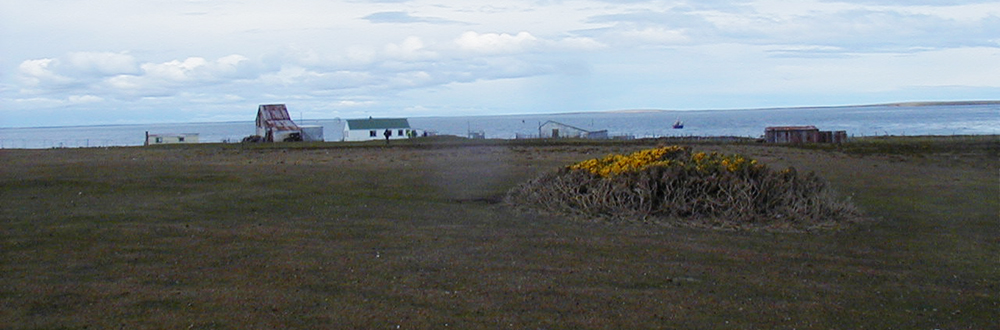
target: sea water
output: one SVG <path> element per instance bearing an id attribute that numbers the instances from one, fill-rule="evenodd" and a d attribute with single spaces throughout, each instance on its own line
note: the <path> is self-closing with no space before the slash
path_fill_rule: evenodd
<path id="1" fill-rule="evenodd" d="M 446 117 L 410 117 L 409 121 L 412 128 L 441 135 L 467 136 L 471 132 L 483 132 L 487 138 L 508 139 L 539 136 L 539 126 L 548 121 L 553 121 L 591 131 L 607 130 L 610 136 L 625 136 L 639 138 L 673 136 L 712 136 L 761 137 L 768 126 L 792 126 L 811 125 L 825 131 L 846 130 L 849 136 L 902 135 L 983 135 L 1000 133 L 1000 104 L 979 104 L 975 105 L 908 106 L 874 106 L 729 110 L 586 112 L 578 113 L 478 116 Z M 50 148 L 75 147 L 134 146 L 143 144 L 146 132 L 153 134 L 182 133 L 199 133 L 199 142 L 238 142 L 244 137 L 255 134 L 254 120 L 255 111 L 248 111 L 248 120 L 237 122 L 191 123 L 15 128 L 0 128 L 0 148 Z M 298 120 L 299 125 L 323 125 L 325 141 L 341 141 L 345 121 L 341 119 Z M 672 129 L 673 123 L 679 120 L 685 123 L 683 129 Z"/>

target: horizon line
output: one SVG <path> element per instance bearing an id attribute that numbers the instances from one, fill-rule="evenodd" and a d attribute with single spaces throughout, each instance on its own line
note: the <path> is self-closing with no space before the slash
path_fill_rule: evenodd
<path id="1" fill-rule="evenodd" d="M 911 107 L 944 106 L 991 105 L 1000 105 L 1000 100 L 969 100 L 965 101 L 909 101 L 882 103 L 849 105 L 788 106 L 782 107 L 736 108 L 694 109 L 627 109 L 557 112 L 545 113 L 525 113 L 466 115 L 453 116 L 445 115 L 435 115 L 404 117 L 405 118 L 477 117 L 496 116 L 543 115 L 567 115 L 601 113 L 620 113 L 624 114 L 639 113 L 670 112 L 715 111 L 749 111 L 772 110 L 815 109 L 855 108 L 876 107 Z M 0 126 L 0 129 L 30 129 L 53 128 L 84 127 L 117 126 L 152 125 L 163 124 L 191 124 L 214 123 L 232 123 L 245 122 L 241 120 L 224 120 L 222 121 L 176 121 L 98 124 L 39 126 Z M 331 118 L 301 119 L 301 121 L 332 120 L 348 120 L 339 117 Z M 249 122 L 254 120 L 244 120 Z"/>

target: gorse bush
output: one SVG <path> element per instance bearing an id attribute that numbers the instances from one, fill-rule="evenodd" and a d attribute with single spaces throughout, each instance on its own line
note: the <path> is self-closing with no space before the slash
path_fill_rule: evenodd
<path id="1" fill-rule="evenodd" d="M 506 201 L 517 206 L 573 215 L 579 217 L 612 221 L 635 221 L 684 226 L 743 229 L 801 230 L 834 227 L 857 219 L 857 210 L 849 203 L 838 199 L 822 179 L 812 173 L 801 175 L 793 168 L 777 171 L 744 156 L 702 152 L 692 153 L 687 147 L 669 146 L 639 151 L 626 155 L 614 155 L 580 162 L 519 185 L 508 192 Z"/>
<path id="2" fill-rule="evenodd" d="M 603 158 L 587 160 L 567 167 L 571 170 L 583 170 L 605 178 L 616 175 L 641 171 L 651 167 L 685 167 L 692 168 L 700 172 L 710 172 L 714 170 L 723 170 L 731 172 L 737 172 L 752 166 L 758 166 L 756 160 L 750 160 L 740 155 L 723 155 L 716 153 L 708 153 L 701 152 L 688 156 L 689 150 L 679 146 L 669 146 L 639 151 L 628 155 L 613 154 Z"/>

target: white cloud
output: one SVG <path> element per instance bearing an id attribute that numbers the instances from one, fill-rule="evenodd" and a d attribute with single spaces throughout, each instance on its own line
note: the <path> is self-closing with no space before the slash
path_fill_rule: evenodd
<path id="1" fill-rule="evenodd" d="M 274 84 L 289 85 L 308 80 L 313 80 L 322 77 L 322 74 L 311 71 L 303 67 L 297 66 L 290 66 L 282 68 L 280 71 L 274 73 L 270 73 L 262 75 L 260 80 L 268 84 Z"/>
<path id="2" fill-rule="evenodd" d="M 640 30 L 631 30 L 619 32 L 621 36 L 626 39 L 641 43 L 662 45 L 679 44 L 688 42 L 689 38 L 680 30 L 671 30 L 660 27 L 647 27 Z"/>
<path id="3" fill-rule="evenodd" d="M 216 61 L 219 66 L 230 70 L 234 70 L 242 63 L 250 60 L 246 57 L 238 54 L 235 54 L 227 56 L 221 58 Z"/>
<path id="4" fill-rule="evenodd" d="M 67 55 L 67 63 L 71 66 L 73 70 L 101 75 L 133 74 L 138 73 L 139 68 L 134 57 L 128 54 L 122 53 L 100 52 L 74 52 Z"/>
<path id="5" fill-rule="evenodd" d="M 734 78 L 731 84 L 715 86 L 720 89 L 729 88 L 733 93 L 756 94 L 773 93 L 777 91 L 793 94 L 831 93 L 838 94 L 890 92 L 919 87 L 963 86 L 972 88 L 985 87 L 1000 88 L 1000 62 L 992 60 L 1000 57 L 1000 48 L 982 47 L 923 51 L 905 54 L 893 53 L 856 53 L 840 57 L 806 58 L 769 58 L 761 56 L 773 48 L 764 46 L 760 47 L 732 46 L 731 50 L 746 53 L 755 53 L 761 59 L 754 61 L 759 67 L 745 67 L 735 63 L 725 63 L 720 60 L 717 64 Z M 957 62 L 966 64 L 961 66 L 948 65 Z"/>
<path id="6" fill-rule="evenodd" d="M 460 49 L 471 52 L 489 54 L 506 54 L 524 52 L 539 44 L 539 40 L 528 32 L 520 32 L 515 35 L 504 33 L 485 33 L 481 34 L 474 31 L 469 31 L 464 33 L 454 41 Z"/>
<path id="7" fill-rule="evenodd" d="M 52 97 L 29 97 L 13 99 L 12 102 L 20 107 L 30 109 L 45 108 L 74 106 L 90 104 L 95 104 L 106 101 L 104 98 L 93 95 L 70 95 L 64 98 Z"/>
<path id="8" fill-rule="evenodd" d="M 364 107 L 368 107 L 377 103 L 373 101 L 367 101 L 345 100 L 341 100 L 332 104 L 332 106 L 336 108 L 347 108 Z"/>
<path id="9" fill-rule="evenodd" d="M 416 23 L 439 24 L 466 24 L 461 22 L 435 17 L 414 16 L 407 12 L 395 11 L 388 12 L 379 12 L 370 14 L 362 18 L 373 23 L 386 23 L 409 24 Z"/>
<path id="10" fill-rule="evenodd" d="M 68 97 L 68 102 L 77 104 L 81 103 L 92 103 L 104 101 L 104 98 L 98 96 L 90 95 L 72 95 Z"/>
<path id="11" fill-rule="evenodd" d="M 433 82 L 434 78 L 427 71 L 416 71 L 414 72 L 402 72 L 397 74 L 389 80 L 390 86 L 397 87 L 412 87 L 425 86 Z"/>
<path id="12" fill-rule="evenodd" d="M 64 106 L 65 102 L 61 100 L 51 98 L 41 97 L 26 97 L 24 98 L 16 98 L 11 100 L 11 104 L 16 106 L 21 109 L 27 109 L 48 108 Z"/>
<path id="13" fill-rule="evenodd" d="M 343 57 L 345 63 L 352 65 L 365 65 L 373 63 L 377 57 L 377 52 L 373 49 L 371 47 L 359 45 L 355 45 L 348 48 Z"/>
<path id="14" fill-rule="evenodd" d="M 222 82 L 232 83 L 233 80 L 250 79 L 255 79 L 257 74 L 249 70 L 251 64 L 249 59 L 241 55 L 228 55 L 212 61 L 199 57 L 190 57 L 183 60 L 175 60 L 157 63 L 143 63 L 139 65 L 141 71 L 136 74 L 122 74 L 104 78 L 99 82 L 92 84 L 93 88 L 100 88 L 111 94 L 119 93 L 131 96 L 161 96 L 179 93 L 186 89 L 199 89 L 211 84 Z"/>
<path id="15" fill-rule="evenodd" d="M 907 51 L 916 48 L 964 47 L 990 45 L 1000 34 L 1000 2 L 987 9 L 985 5 L 940 7 L 916 6 L 882 6 L 861 4 L 849 1 L 829 2 L 807 1 L 795 2 L 768 0 L 759 0 L 739 6 L 714 6 L 694 10 L 686 5 L 657 10 L 648 7 L 624 12 L 598 15 L 588 18 L 588 22 L 607 25 L 601 28 L 580 31 L 605 42 L 623 46 L 640 47 L 654 45 L 733 43 L 761 45 L 775 44 L 790 45 L 820 45 L 842 48 L 845 52 L 862 51 Z"/>
<path id="16" fill-rule="evenodd" d="M 419 37 L 411 36 L 405 39 L 401 44 L 388 44 L 385 48 L 385 53 L 388 58 L 402 60 L 412 60 L 410 61 L 432 59 L 438 56 L 435 52 L 427 50 L 422 40 Z"/>
<path id="17" fill-rule="evenodd" d="M 58 60 L 46 58 L 44 59 L 26 60 L 19 65 L 18 71 L 22 80 L 27 87 L 35 87 L 48 85 L 65 84 L 72 82 L 71 78 L 57 74 L 53 69 L 60 64 Z"/>
<path id="18" fill-rule="evenodd" d="M 573 36 L 562 38 L 547 39 L 539 38 L 527 32 L 520 32 L 515 35 L 504 33 L 480 33 L 473 31 L 467 31 L 454 40 L 454 43 L 460 50 L 479 54 L 498 55 L 511 55 L 522 53 L 548 51 L 578 50 L 589 51 L 597 50 L 607 46 L 593 38 Z"/>
<path id="19" fill-rule="evenodd" d="M 141 65 L 143 77 L 152 81 L 169 82 L 188 82 L 205 83 L 218 81 L 223 79 L 242 78 L 241 71 L 245 65 L 249 65 L 249 59 L 244 56 L 235 54 L 222 57 L 214 61 L 209 61 L 200 57 L 190 57 L 182 61 L 176 60 L 160 63 L 146 63 Z"/>
<path id="20" fill-rule="evenodd" d="M 142 87 L 142 80 L 139 76 L 131 75 L 121 75 L 108 78 L 104 81 L 105 85 L 112 89 L 121 90 L 133 90 L 138 89 Z"/>
<path id="21" fill-rule="evenodd" d="M 557 49 L 575 50 L 594 51 L 607 47 L 608 46 L 592 38 L 584 37 L 568 37 L 553 42 L 554 48 Z"/>
<path id="22" fill-rule="evenodd" d="M 61 98 L 74 97 L 68 95 L 87 95 L 104 99 L 118 95 L 138 96 L 153 95 L 159 96 L 173 94 L 172 90 L 182 86 L 199 87 L 212 82 L 244 78 L 248 75 L 246 67 L 250 59 L 240 55 L 225 56 L 214 61 L 209 61 L 200 57 L 191 57 L 184 60 L 175 60 L 159 63 L 148 62 L 140 63 L 131 55 L 116 53 L 82 52 L 71 52 L 60 58 L 33 59 L 23 61 L 19 66 L 19 74 L 26 92 L 57 96 L 63 93 L 72 93 Z M 73 101 L 100 102 L 93 98 L 77 98 Z"/>
<path id="23" fill-rule="evenodd" d="M 198 69 L 205 66 L 208 62 L 203 58 L 197 57 L 191 57 L 181 61 L 176 60 L 163 63 L 149 63 L 141 65 L 145 77 L 155 80 L 181 82 L 191 80 Z"/>

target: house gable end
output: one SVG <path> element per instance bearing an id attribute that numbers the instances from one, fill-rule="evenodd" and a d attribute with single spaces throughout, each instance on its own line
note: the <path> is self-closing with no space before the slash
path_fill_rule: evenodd
<path id="1" fill-rule="evenodd" d="M 296 131 L 301 129 L 292 120 L 284 104 L 272 104 L 268 105 L 259 105 L 256 124 L 259 131 L 275 130 L 282 131 Z"/>

